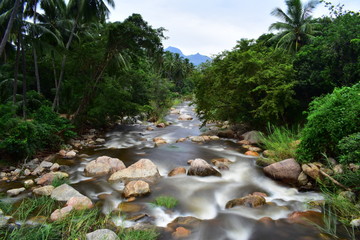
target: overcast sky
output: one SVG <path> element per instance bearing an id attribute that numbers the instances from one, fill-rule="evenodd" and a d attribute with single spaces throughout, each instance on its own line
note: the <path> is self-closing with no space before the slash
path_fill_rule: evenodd
<path id="1" fill-rule="evenodd" d="M 285 10 L 284 0 L 176 0 L 115 0 L 116 8 L 111 10 L 110 21 L 122 21 L 127 17 L 133 13 L 140 13 L 146 21 L 155 28 L 162 27 L 167 28 L 166 36 L 170 38 L 164 41 L 164 47 L 172 46 L 180 48 L 187 55 L 199 53 L 210 56 L 219 53 L 224 50 L 230 50 L 236 45 L 236 41 L 242 38 L 256 38 L 262 34 L 268 32 L 268 28 L 270 24 L 278 20 L 269 13 L 276 7 L 280 7 Z M 345 4 L 345 9 L 356 11 L 360 11 L 360 0 L 327 0 L 337 4 L 340 2 Z M 319 5 L 314 12 L 314 16 L 319 17 L 329 12 L 323 5 Z"/>

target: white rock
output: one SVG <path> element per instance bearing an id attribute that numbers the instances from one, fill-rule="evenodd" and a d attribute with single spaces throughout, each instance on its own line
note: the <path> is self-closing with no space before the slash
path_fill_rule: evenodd
<path id="1" fill-rule="evenodd" d="M 19 188 L 8 190 L 7 193 L 9 196 L 16 196 L 20 194 L 22 192 L 26 190 L 23 186 L 22 188 Z"/>
<path id="2" fill-rule="evenodd" d="M 54 189 L 51 194 L 51 197 L 57 200 L 58 201 L 67 201 L 72 197 L 82 197 L 84 196 L 72 187 L 67 184 L 64 184 Z"/>
<path id="3" fill-rule="evenodd" d="M 106 229 L 100 229 L 93 232 L 86 234 L 86 239 L 89 240 L 105 240 L 103 239 L 110 240 L 120 240 L 120 239 L 113 231 Z"/>

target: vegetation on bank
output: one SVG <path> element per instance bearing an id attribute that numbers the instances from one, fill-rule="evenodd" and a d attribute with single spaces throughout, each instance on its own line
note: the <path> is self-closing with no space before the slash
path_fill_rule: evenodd
<path id="1" fill-rule="evenodd" d="M 176 198 L 169 196 L 159 196 L 151 203 L 156 206 L 165 207 L 169 209 L 171 209 L 175 207 L 178 203 L 178 200 Z"/>

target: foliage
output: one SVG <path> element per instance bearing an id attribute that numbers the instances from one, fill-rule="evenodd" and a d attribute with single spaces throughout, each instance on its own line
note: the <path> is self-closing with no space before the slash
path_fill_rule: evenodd
<path id="1" fill-rule="evenodd" d="M 149 229 L 145 230 L 125 230 L 120 233 L 122 234 L 119 234 L 120 239 L 125 240 L 156 240 L 159 235 L 155 229 Z"/>
<path id="2" fill-rule="evenodd" d="M 360 162 L 360 132 L 356 132 L 356 133 L 350 135 L 340 140 L 337 146 L 341 153 L 340 158 L 339 156 L 340 163 L 346 164 L 351 163 L 355 163 L 359 164 Z"/>
<path id="3" fill-rule="evenodd" d="M 154 205 L 157 206 L 162 206 L 167 208 L 170 209 L 174 208 L 178 203 L 178 200 L 176 198 L 169 196 L 160 196 L 156 198 L 155 199 L 153 202 Z"/>
<path id="4" fill-rule="evenodd" d="M 291 63 L 291 56 L 279 50 L 263 46 L 262 42 L 256 43 L 250 40 L 242 40 L 239 42 L 237 46 L 233 51 L 220 54 L 197 75 L 195 94 L 198 112 L 203 120 L 229 120 L 233 122 L 245 122 L 250 123 L 254 126 L 262 126 L 264 122 L 279 123 L 286 123 L 292 118 L 294 109 L 297 103 L 293 98 L 294 74 Z"/>
<path id="5" fill-rule="evenodd" d="M 345 137 L 353 133 L 359 132 L 360 128 L 360 84 L 357 84 L 352 87 L 337 88 L 332 93 L 314 100 L 310 105 L 307 121 L 302 132 L 302 139 L 297 153 L 299 162 L 307 162 L 319 160 L 322 152 L 329 156 L 338 156 L 340 153 L 338 146 L 339 141 Z"/>
<path id="6" fill-rule="evenodd" d="M 55 177 L 51 183 L 51 185 L 55 187 L 55 188 L 64 184 L 70 184 L 70 180 L 67 178 L 63 178 Z"/>
<path id="7" fill-rule="evenodd" d="M 25 221 L 25 220 L 29 219 L 29 216 L 46 216 L 50 215 L 56 206 L 56 200 L 46 196 L 41 196 L 43 197 L 28 198 L 24 199 L 21 203 L 16 209 L 13 213 L 13 216 L 17 219 L 21 221 Z"/>
<path id="8" fill-rule="evenodd" d="M 290 129 L 286 127 L 279 127 L 268 125 L 267 131 L 267 135 L 261 133 L 261 139 L 260 137 L 261 144 L 263 148 L 269 150 L 275 154 L 270 158 L 276 161 L 280 161 L 289 158 L 295 158 L 297 146 L 298 146 L 297 140 L 300 138 L 300 132 L 299 128 Z"/>

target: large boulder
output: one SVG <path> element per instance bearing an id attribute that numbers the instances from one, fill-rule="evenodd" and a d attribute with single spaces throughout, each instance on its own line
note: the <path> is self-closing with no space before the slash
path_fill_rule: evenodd
<path id="1" fill-rule="evenodd" d="M 75 197 L 84 197 L 84 196 L 72 187 L 67 184 L 62 184 L 62 185 L 57 187 L 53 190 L 51 194 L 51 198 L 53 198 L 57 200 L 58 201 L 68 201 L 70 198 Z"/>
<path id="2" fill-rule="evenodd" d="M 301 168 L 299 164 L 294 160 L 296 159 L 290 158 L 292 159 L 288 159 L 278 162 L 274 163 L 268 166 L 263 168 L 264 173 L 269 177 L 283 182 L 289 184 L 296 184 L 298 180 L 298 178 L 301 172 Z"/>
<path id="3" fill-rule="evenodd" d="M 130 197 L 134 197 L 146 195 L 146 194 L 150 193 L 150 187 L 148 183 L 144 181 L 140 180 L 136 181 L 132 181 L 126 184 L 125 188 L 123 193 L 126 198 Z"/>
<path id="4" fill-rule="evenodd" d="M 45 186 L 33 189 L 33 193 L 37 195 L 44 196 L 50 196 L 53 190 L 54 190 L 54 186 L 50 185 L 46 185 L 48 186 Z"/>
<path id="5" fill-rule="evenodd" d="M 67 173 L 63 172 L 51 172 L 44 175 L 37 180 L 37 184 L 42 185 L 48 185 L 53 183 L 54 179 L 61 179 L 68 178 L 69 176 Z"/>
<path id="6" fill-rule="evenodd" d="M 66 206 L 72 206 L 74 209 L 79 210 L 89 209 L 93 207 L 94 205 L 91 200 L 87 197 L 86 196 L 82 196 L 80 197 L 72 197 L 67 201 Z"/>
<path id="7" fill-rule="evenodd" d="M 266 204 L 266 201 L 264 197 L 257 194 L 253 195 L 249 195 L 241 198 L 235 199 L 228 201 L 225 207 L 226 209 L 235 207 L 236 206 L 244 206 L 253 208 L 256 207 L 261 206 Z"/>
<path id="8" fill-rule="evenodd" d="M 187 175 L 194 176 L 199 176 L 203 177 L 208 176 L 216 176 L 220 177 L 222 176 L 220 172 L 219 172 L 204 160 L 199 158 L 192 161 L 189 169 Z"/>
<path id="9" fill-rule="evenodd" d="M 100 229 L 93 232 L 86 234 L 86 240 L 105 240 L 103 239 L 110 240 L 120 240 L 120 238 L 112 231 L 108 229 Z"/>
<path id="10" fill-rule="evenodd" d="M 241 135 L 241 136 L 243 139 L 244 140 L 251 144 L 259 144 L 260 137 L 260 133 L 257 131 L 250 131 L 248 132 L 247 132 Z"/>
<path id="11" fill-rule="evenodd" d="M 112 158 L 107 156 L 101 156 L 87 164 L 84 170 L 86 176 L 101 176 L 114 173 L 118 171 L 126 168 L 126 167 L 122 161 L 116 158 Z"/>
<path id="12" fill-rule="evenodd" d="M 139 180 L 139 179 L 152 182 L 159 178 L 160 176 L 157 166 L 150 160 L 148 159 L 141 159 L 135 163 L 131 165 L 127 168 L 116 172 L 110 176 L 109 181 L 126 181 Z"/>

